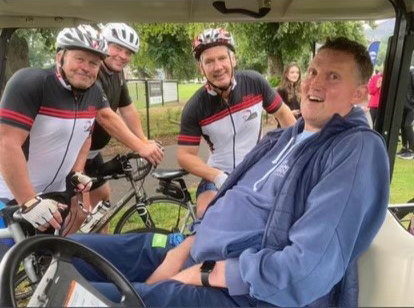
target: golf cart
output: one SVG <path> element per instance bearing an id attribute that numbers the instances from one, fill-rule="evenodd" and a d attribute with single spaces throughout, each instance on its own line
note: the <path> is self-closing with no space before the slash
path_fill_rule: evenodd
<path id="1" fill-rule="evenodd" d="M 256 0 L 230 0 L 224 1 L 202 0 L 123 0 L 115 1 L 103 0 L 99 1 L 87 0 L 13 0 L 0 2 L 0 26 L 3 30 L 0 37 L 0 84 L 4 78 L 7 43 L 16 28 L 60 27 L 71 26 L 83 23 L 97 23 L 111 21 L 138 22 L 200 22 L 223 21 L 266 21 L 270 22 L 295 21 L 356 20 L 369 20 L 391 18 L 395 17 L 395 25 L 394 34 L 389 40 L 384 70 L 380 108 L 375 128 L 384 138 L 388 149 L 391 171 L 393 168 L 403 110 L 403 104 L 409 79 L 409 69 L 414 47 L 413 24 L 414 0 Z M 392 211 L 389 211 L 383 226 L 370 248 L 359 260 L 360 301 L 360 306 L 414 306 L 414 294 L 412 290 L 414 283 L 414 237 L 404 229 Z M 11 290 L 2 286 L 0 304 L 9 306 L 15 303 L 5 301 L 4 293 Z M 55 244 L 57 254 L 62 254 L 59 245 Z M 8 276 L 3 274 L 1 280 L 2 284 Z M 19 250 L 28 253 L 31 247 Z M 44 288 L 50 288 L 45 281 Z M 3 270 L 7 271 L 8 267 L 4 265 Z M 115 280 L 120 278 L 114 273 Z M 46 239 L 53 242 L 60 240 Z M 11 265 L 6 260 L 3 264 Z"/>

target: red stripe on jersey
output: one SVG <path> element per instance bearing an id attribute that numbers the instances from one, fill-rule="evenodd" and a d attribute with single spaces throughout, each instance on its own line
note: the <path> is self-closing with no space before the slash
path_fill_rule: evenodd
<path id="1" fill-rule="evenodd" d="M 193 136 L 183 135 L 179 135 L 178 137 L 178 141 L 181 142 L 190 143 L 188 142 L 195 143 L 199 143 L 201 139 L 201 137 L 199 136 Z"/>
<path id="2" fill-rule="evenodd" d="M 230 106 L 230 112 L 233 113 L 246 109 L 255 105 L 262 102 L 263 99 L 261 94 L 253 96 L 253 95 L 245 97 L 244 96 L 245 101 L 242 101 L 242 102 L 231 107 Z M 226 109 L 214 115 L 204 119 L 199 122 L 200 126 L 205 126 L 221 119 L 229 115 L 229 110 L 227 109 Z"/>
<path id="3" fill-rule="evenodd" d="M 265 108 L 265 109 L 268 113 L 272 113 L 277 110 L 283 101 L 281 97 L 277 92 L 274 100 L 271 105 Z"/>
<path id="4" fill-rule="evenodd" d="M 93 118 L 97 115 L 95 110 L 87 111 L 77 111 L 79 112 L 65 110 L 57 109 L 56 108 L 44 107 L 42 106 L 39 111 L 39 115 L 40 114 L 61 118 L 65 118 L 70 119 L 77 117 L 78 118 Z"/>
<path id="5" fill-rule="evenodd" d="M 27 125 L 32 126 L 33 124 L 33 119 L 23 114 L 7 109 L 0 109 L 0 117 L 7 118 L 21 123 Z"/>

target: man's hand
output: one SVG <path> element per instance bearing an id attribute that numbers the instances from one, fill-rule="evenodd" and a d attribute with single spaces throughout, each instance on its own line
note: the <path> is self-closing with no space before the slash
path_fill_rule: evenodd
<path id="1" fill-rule="evenodd" d="M 228 174 L 222 171 L 220 171 L 220 173 L 215 177 L 214 182 L 214 183 L 218 190 L 219 189 L 220 189 L 228 177 Z"/>
<path id="2" fill-rule="evenodd" d="M 67 205 L 61 204 L 53 200 L 49 199 L 43 199 L 37 196 L 26 202 L 22 205 L 22 217 L 40 231 L 44 231 L 51 226 L 54 228 L 59 230 L 63 221 L 59 210 L 65 210 L 67 207 Z"/>
<path id="3" fill-rule="evenodd" d="M 163 158 L 163 153 L 164 149 L 159 143 L 155 142 L 149 142 L 144 144 L 146 145 L 142 147 L 141 147 L 138 153 L 140 156 L 148 160 L 151 164 L 156 166 L 160 163 Z"/>
<path id="4" fill-rule="evenodd" d="M 81 172 L 74 172 L 72 175 L 70 180 L 75 189 L 76 192 L 86 192 L 90 190 L 92 186 L 93 182 L 91 178 Z"/>

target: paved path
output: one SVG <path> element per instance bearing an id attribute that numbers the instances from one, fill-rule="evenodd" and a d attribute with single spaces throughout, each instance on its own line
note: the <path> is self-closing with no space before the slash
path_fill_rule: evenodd
<path id="1" fill-rule="evenodd" d="M 158 168 L 163 169 L 171 169 L 180 168 L 177 163 L 176 156 L 177 145 L 171 145 L 165 147 L 164 158 L 162 162 Z M 118 180 L 111 180 L 110 185 L 112 190 L 112 194 L 111 201 L 115 202 L 121 198 L 130 187 L 129 183 L 124 179 L 120 179 Z M 158 181 L 153 178 L 152 176 L 148 175 L 144 183 L 144 188 L 148 195 L 150 196 L 155 194 L 155 190 L 158 186 Z M 188 187 L 196 186 L 199 182 L 199 178 L 192 175 L 187 175 L 185 178 Z M 200 155 L 206 160 L 208 156 L 208 147 L 203 141 L 200 147 Z"/>
<path id="2" fill-rule="evenodd" d="M 160 164 L 159 168 L 170 169 L 179 168 L 176 158 L 177 145 L 171 145 L 165 147 L 164 158 L 163 162 Z M 112 191 L 112 196 L 111 201 L 115 202 L 121 198 L 130 187 L 127 181 L 123 179 L 118 180 L 111 180 L 110 183 Z M 158 181 L 149 175 L 146 179 L 144 185 L 145 190 L 149 196 L 156 194 L 155 190 L 158 186 Z M 188 187 L 196 187 L 200 180 L 199 178 L 192 175 L 187 175 L 185 178 Z M 208 147 L 204 140 L 202 140 L 199 153 L 202 158 L 206 161 L 208 156 Z M 273 127 L 270 125 L 264 127 L 264 133 Z"/>

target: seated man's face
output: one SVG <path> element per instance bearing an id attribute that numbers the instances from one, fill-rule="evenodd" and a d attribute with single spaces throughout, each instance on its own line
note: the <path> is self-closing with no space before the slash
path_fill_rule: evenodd
<path id="1" fill-rule="evenodd" d="M 362 84 L 357 70 L 357 65 L 353 55 L 345 52 L 326 49 L 320 50 L 310 64 L 301 87 L 301 112 L 305 122 L 305 129 L 311 131 L 319 131 L 329 120 L 335 113 L 345 116 L 352 108 L 354 104 L 363 102 L 367 94 L 367 86 Z"/>

